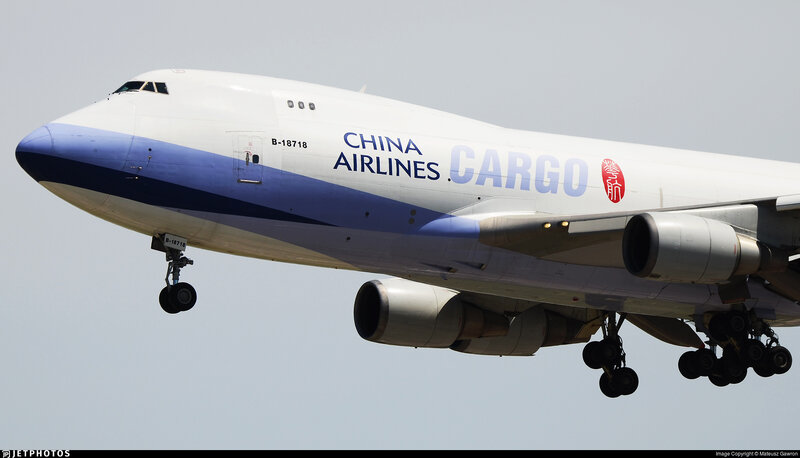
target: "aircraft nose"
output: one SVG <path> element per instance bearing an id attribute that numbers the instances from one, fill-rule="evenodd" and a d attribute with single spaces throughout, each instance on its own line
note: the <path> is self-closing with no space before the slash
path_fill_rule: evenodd
<path id="1" fill-rule="evenodd" d="M 21 167 L 33 178 L 39 181 L 40 173 L 38 165 L 42 163 L 41 159 L 52 156 L 53 152 L 53 138 L 50 131 L 46 126 L 42 126 L 32 132 L 22 139 L 17 146 L 16 151 L 16 158 Z"/>

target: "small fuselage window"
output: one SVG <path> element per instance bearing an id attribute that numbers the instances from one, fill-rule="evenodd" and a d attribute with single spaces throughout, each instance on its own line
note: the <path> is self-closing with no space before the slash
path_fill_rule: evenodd
<path id="1" fill-rule="evenodd" d="M 306 106 L 304 102 L 302 101 L 298 101 L 296 106 L 300 109 L 304 109 Z M 287 100 L 287 104 L 289 108 L 294 108 L 295 104 L 293 100 Z M 307 107 L 311 110 L 315 110 L 316 108 L 315 104 L 313 102 L 309 102 Z"/>

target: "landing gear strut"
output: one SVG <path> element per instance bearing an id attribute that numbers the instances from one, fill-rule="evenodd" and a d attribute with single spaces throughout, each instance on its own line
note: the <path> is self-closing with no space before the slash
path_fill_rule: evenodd
<path id="1" fill-rule="evenodd" d="M 707 342 L 710 347 L 684 353 L 680 358 L 678 364 L 679 370 L 684 377 L 691 380 L 706 375 L 715 386 L 722 386 L 739 383 L 745 379 L 749 367 L 758 375 L 766 377 L 787 372 L 791 368 L 792 360 L 790 352 L 779 344 L 777 336 L 770 326 L 751 312 L 740 310 L 716 313 L 708 322 L 706 333 L 711 339 Z M 722 349 L 721 356 L 717 357 L 717 347 Z"/>
<path id="2" fill-rule="evenodd" d="M 159 302 L 163 310 L 168 313 L 173 314 L 191 309 L 196 304 L 197 296 L 195 289 L 188 283 L 180 282 L 180 270 L 188 265 L 193 265 L 193 261 L 182 254 L 186 247 L 186 240 L 169 234 L 160 234 L 152 238 L 151 249 L 165 252 L 168 265 L 165 280 L 166 285 L 159 294 Z"/>
<path id="3" fill-rule="evenodd" d="M 607 316 L 602 328 L 604 337 L 601 341 L 589 342 L 584 348 L 582 353 L 585 364 L 592 369 L 602 369 L 603 373 L 600 378 L 599 383 L 601 391 L 610 398 L 615 398 L 621 395 L 630 395 L 638 388 L 638 376 L 634 370 L 626 366 L 625 353 L 622 347 L 622 341 L 618 334 L 619 329 L 625 319 L 626 314 L 620 314 L 620 320 L 616 322 L 616 313 L 612 313 Z"/>

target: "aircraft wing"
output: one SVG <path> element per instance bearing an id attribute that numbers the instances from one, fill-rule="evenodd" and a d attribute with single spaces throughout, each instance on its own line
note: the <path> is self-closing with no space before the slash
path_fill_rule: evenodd
<path id="1" fill-rule="evenodd" d="M 491 214 L 479 219 L 480 241 L 484 244 L 558 262 L 604 267 L 625 267 L 623 259 L 623 235 L 630 220 L 638 215 L 672 213 L 688 214 L 725 223 L 734 228 L 738 234 L 742 234 L 776 250 L 792 253 L 798 250 L 797 236 L 800 232 L 800 196 L 781 196 L 769 199 L 729 202 L 705 206 L 668 208 L 628 212 L 579 215 L 559 215 L 535 213 L 519 213 Z"/>

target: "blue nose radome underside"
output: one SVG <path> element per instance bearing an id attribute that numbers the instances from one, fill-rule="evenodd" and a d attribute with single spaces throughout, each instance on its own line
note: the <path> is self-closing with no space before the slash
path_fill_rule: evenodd
<path id="1" fill-rule="evenodd" d="M 36 166 L 40 161 L 43 156 L 51 156 L 53 152 L 53 138 L 50 131 L 47 126 L 42 126 L 30 133 L 20 141 L 16 149 L 16 155 L 17 161 L 24 170 L 36 180 L 40 181 Z"/>

